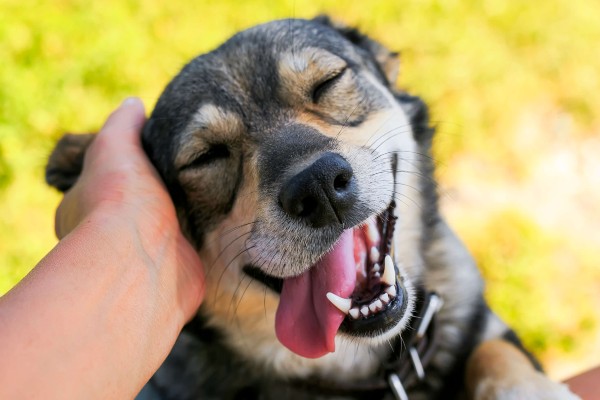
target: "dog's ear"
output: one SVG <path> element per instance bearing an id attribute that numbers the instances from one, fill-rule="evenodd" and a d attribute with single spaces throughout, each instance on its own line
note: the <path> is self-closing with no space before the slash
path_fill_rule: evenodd
<path id="1" fill-rule="evenodd" d="M 385 47 L 376 41 L 361 33 L 358 29 L 350 27 L 336 21 L 332 21 L 327 15 L 321 15 L 314 18 L 313 21 L 317 22 L 330 27 L 334 29 L 340 33 L 354 44 L 359 47 L 367 51 L 373 58 L 376 62 L 382 76 L 391 87 L 395 86 L 398 76 L 400 68 L 400 64 L 399 53 L 390 51 Z"/>
<path id="2" fill-rule="evenodd" d="M 82 170 L 85 152 L 95 137 L 95 134 L 65 134 L 58 142 L 51 154 L 47 163 L 45 173 L 46 182 L 50 185 L 63 192 L 69 190 L 76 182 Z"/>

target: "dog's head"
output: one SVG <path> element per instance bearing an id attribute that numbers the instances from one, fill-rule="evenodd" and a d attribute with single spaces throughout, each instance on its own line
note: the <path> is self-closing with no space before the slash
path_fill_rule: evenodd
<path id="1" fill-rule="evenodd" d="M 404 330 L 416 297 L 411 282 L 418 281 L 421 273 L 420 242 L 426 213 L 434 206 L 428 155 L 431 131 L 427 126 L 426 110 L 419 99 L 393 90 L 398 70 L 398 58 L 376 42 L 351 29 L 336 26 L 324 17 L 313 20 L 283 20 L 261 25 L 239 33 L 217 49 L 190 62 L 164 91 L 142 133 L 145 149 L 163 177 L 179 211 L 183 229 L 197 247 L 207 271 L 207 293 L 203 309 L 209 323 L 222 329 L 234 344 L 252 356 L 261 345 L 273 346 L 274 334 L 290 350 L 305 357 L 316 358 L 334 350 L 335 343 L 350 338 L 374 347 Z"/>

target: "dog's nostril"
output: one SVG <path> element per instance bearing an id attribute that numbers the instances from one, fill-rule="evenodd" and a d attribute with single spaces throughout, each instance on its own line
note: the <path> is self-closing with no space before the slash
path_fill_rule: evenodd
<path id="1" fill-rule="evenodd" d="M 347 173 L 343 173 L 343 174 L 338 175 L 334 180 L 333 186 L 335 191 L 339 192 L 343 191 L 347 189 L 349 184 L 352 177 L 352 175 Z"/>
<path id="2" fill-rule="evenodd" d="M 306 197 L 300 204 L 299 211 L 297 215 L 304 218 L 309 216 L 314 213 L 317 208 L 317 200 L 313 197 Z"/>

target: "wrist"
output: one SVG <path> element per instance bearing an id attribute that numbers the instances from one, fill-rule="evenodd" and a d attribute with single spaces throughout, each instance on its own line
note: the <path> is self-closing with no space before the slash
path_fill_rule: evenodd
<path id="1" fill-rule="evenodd" d="M 16 388 L 24 394 L 30 393 L 32 397 L 40 397 L 37 388 L 50 387 L 57 382 L 68 382 L 70 372 L 79 371 L 78 385 L 65 385 L 65 399 L 86 397 L 79 389 L 102 393 L 110 388 L 134 396 L 165 359 L 176 339 L 185 319 L 178 300 L 176 269 L 172 264 L 174 257 L 166 255 L 173 239 L 166 235 L 156 240 L 164 250 L 163 261 L 144 249 L 148 246 L 137 233 L 142 227 L 126 222 L 129 218 L 119 218 L 110 212 L 98 210 L 87 217 L 48 254 L 20 284 L 3 297 L 0 319 L 11 323 L 0 325 L 0 331 L 6 342 L 0 349 L 7 364 L 11 366 Z M 39 385 L 28 387 L 26 379 L 33 375 L 39 377 Z M 25 348 L 6 345 L 19 341 L 30 343 Z M 49 372 L 47 365 L 54 366 Z M 18 360 L 29 360 L 26 364 Z"/>

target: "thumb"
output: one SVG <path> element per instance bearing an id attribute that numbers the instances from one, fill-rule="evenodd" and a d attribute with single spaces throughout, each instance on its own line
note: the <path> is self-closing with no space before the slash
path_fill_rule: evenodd
<path id="1" fill-rule="evenodd" d="M 121 143 L 140 143 L 140 132 L 145 120 L 145 113 L 144 106 L 140 99 L 136 97 L 129 97 L 111 114 L 100 131 L 98 136 L 110 136 L 118 135 Z"/>
<path id="2" fill-rule="evenodd" d="M 125 153 L 133 154 L 142 153 L 141 140 L 141 129 L 145 122 L 146 118 L 143 104 L 139 98 L 131 97 L 125 100 L 109 117 L 97 135 L 86 155 L 86 161 L 91 154 L 95 156 L 102 154 L 113 157 Z"/>

